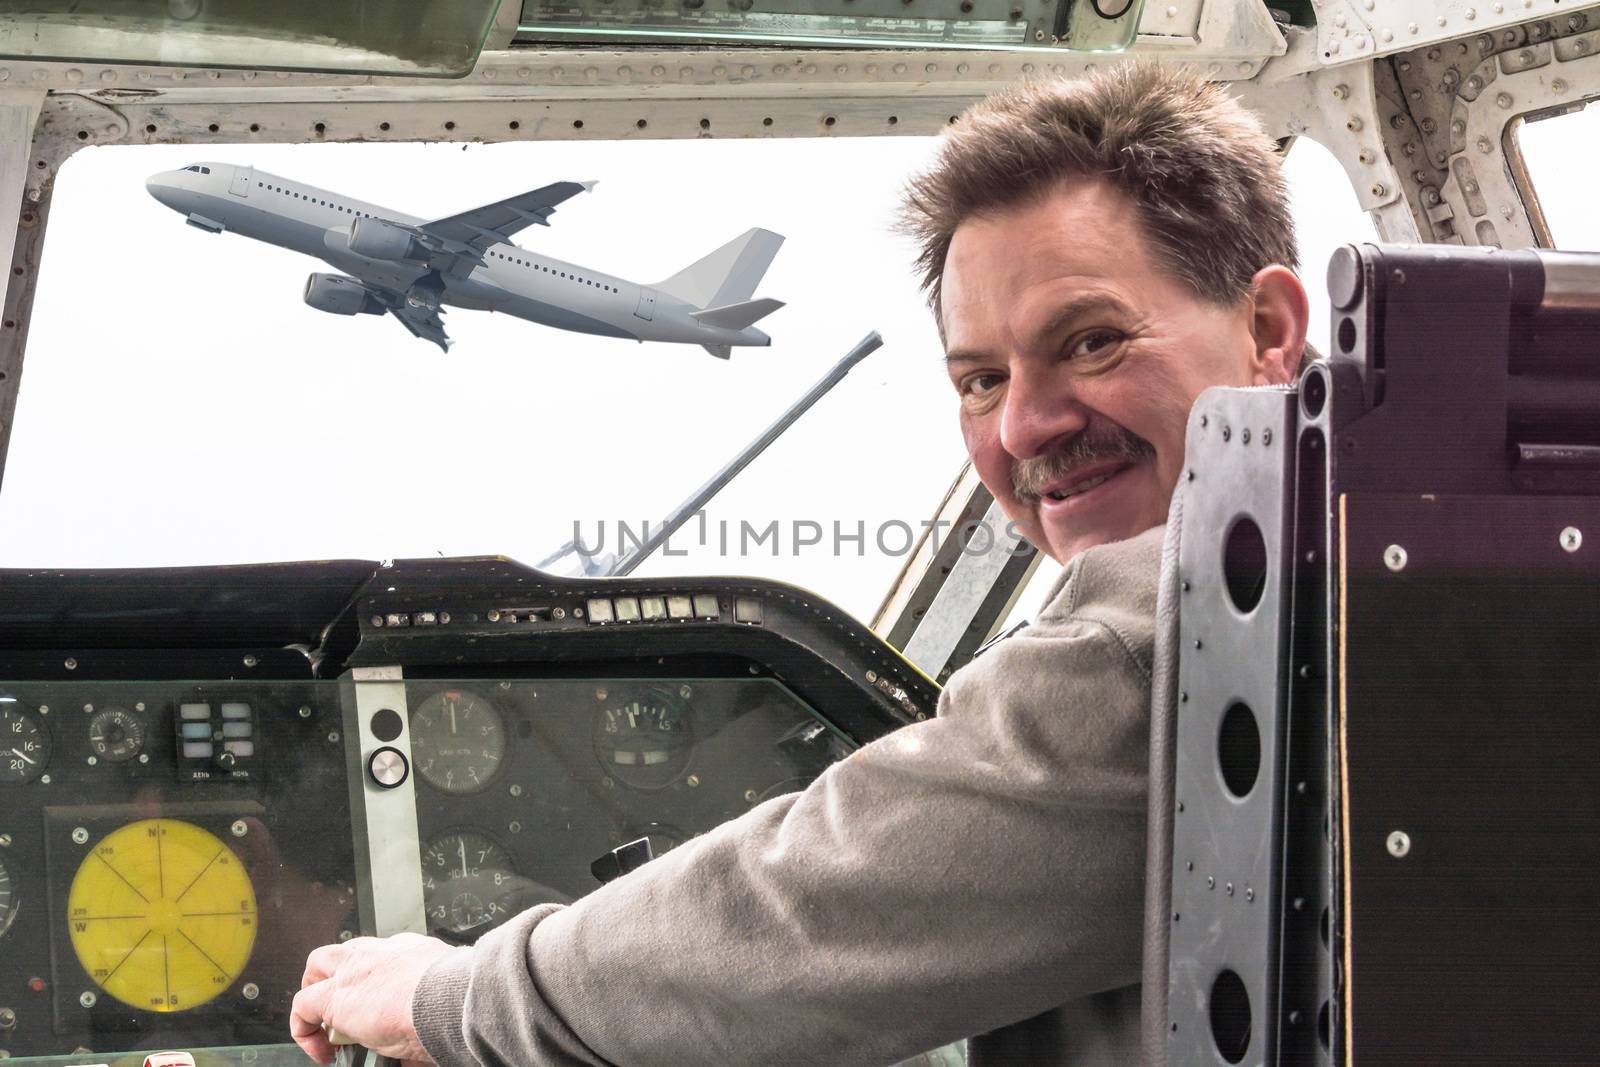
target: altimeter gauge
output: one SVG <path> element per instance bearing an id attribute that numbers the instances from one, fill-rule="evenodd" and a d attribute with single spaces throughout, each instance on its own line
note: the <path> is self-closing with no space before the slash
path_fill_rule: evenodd
<path id="1" fill-rule="evenodd" d="M 16 916 L 18 908 L 18 899 L 11 875 L 4 862 L 0 860 L 0 938 L 4 937 Z"/>
<path id="2" fill-rule="evenodd" d="M 14 701 L 0 703 L 0 783 L 23 784 L 34 780 L 44 773 L 49 761 L 51 749 L 50 735 L 41 720 L 33 713 Z"/>
<path id="3" fill-rule="evenodd" d="M 464 689 L 448 689 L 430 696 L 415 707 L 411 714 L 411 733 L 414 762 L 422 778 L 437 789 L 450 794 L 471 794 L 486 788 L 500 770 L 507 743 L 504 717 L 489 699 Z"/>
<path id="4" fill-rule="evenodd" d="M 133 758 L 140 752 L 145 738 L 145 728 L 143 722 L 135 712 L 119 707 L 105 707 L 90 719 L 88 733 L 90 747 L 98 758 L 114 763 L 124 762 Z"/>
<path id="5" fill-rule="evenodd" d="M 256 897 L 249 876 L 227 844 L 200 826 L 174 819 L 148 819 L 125 825 L 94 844 L 77 869 L 68 896 L 68 929 L 75 954 L 90 979 L 110 996 L 131 1007 L 159 1013 L 181 1012 L 203 1005 L 228 989 L 241 975 L 251 956 L 257 933 Z"/>

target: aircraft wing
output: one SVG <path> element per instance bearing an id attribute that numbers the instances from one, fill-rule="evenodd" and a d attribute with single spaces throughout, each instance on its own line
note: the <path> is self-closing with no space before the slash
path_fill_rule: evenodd
<path id="1" fill-rule="evenodd" d="M 422 308 L 413 307 L 402 301 L 398 307 L 390 307 L 390 311 L 413 335 L 439 345 L 442 350 L 447 352 L 453 342 L 447 335 L 439 312 Z"/>
<path id="2" fill-rule="evenodd" d="M 558 205 L 578 194 L 593 188 L 595 182 L 564 181 L 551 184 L 496 203 L 423 224 L 419 228 L 422 233 L 446 241 L 463 243 L 479 249 L 508 240 L 511 236 L 530 225 L 549 225 L 548 220 Z"/>

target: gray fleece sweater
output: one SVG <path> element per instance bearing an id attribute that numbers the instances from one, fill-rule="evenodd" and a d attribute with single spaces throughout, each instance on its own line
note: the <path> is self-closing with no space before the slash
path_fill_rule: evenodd
<path id="1" fill-rule="evenodd" d="M 1034 623 L 951 677 L 934 719 L 901 729 L 838 762 L 802 793 L 775 798 L 568 906 L 540 905 L 430 967 L 415 995 L 412 1015 L 425 1048 L 442 1067 L 727 1067 L 884 1065 L 969 1035 L 972 1067 L 1136 1064 L 1151 661 L 1161 528 L 1129 541 L 1090 549 L 1069 563 Z"/>

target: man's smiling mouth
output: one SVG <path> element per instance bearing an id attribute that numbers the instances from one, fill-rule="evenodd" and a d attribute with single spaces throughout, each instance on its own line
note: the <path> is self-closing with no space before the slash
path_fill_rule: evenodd
<path id="1" fill-rule="evenodd" d="M 1071 476 L 1058 480 L 1053 484 L 1044 488 L 1040 495 L 1042 500 L 1062 502 L 1084 494 L 1102 485 L 1131 467 L 1132 463 L 1121 463 L 1110 467 L 1102 466 L 1091 472 Z"/>

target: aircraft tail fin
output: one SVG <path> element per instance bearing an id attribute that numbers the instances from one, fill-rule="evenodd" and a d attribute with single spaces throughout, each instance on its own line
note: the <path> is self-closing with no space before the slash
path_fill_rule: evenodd
<path id="1" fill-rule="evenodd" d="M 784 239 L 782 235 L 759 228 L 754 228 L 653 287 L 699 308 L 716 309 L 748 301 L 770 265 Z"/>
<path id="2" fill-rule="evenodd" d="M 727 360 L 731 358 L 731 346 L 727 344 L 706 344 L 702 346 L 708 353 L 717 358 Z"/>
<path id="3" fill-rule="evenodd" d="M 690 312 L 690 317 L 705 325 L 732 330 L 743 330 L 785 305 L 777 299 L 763 298 Z"/>

